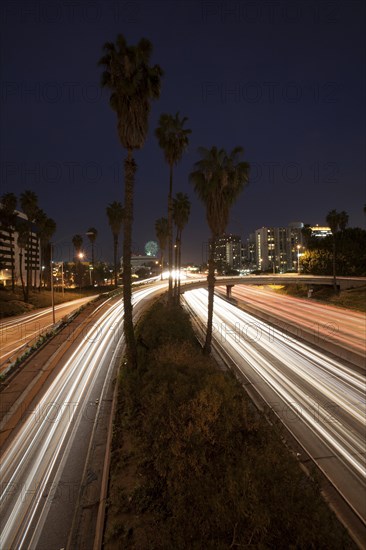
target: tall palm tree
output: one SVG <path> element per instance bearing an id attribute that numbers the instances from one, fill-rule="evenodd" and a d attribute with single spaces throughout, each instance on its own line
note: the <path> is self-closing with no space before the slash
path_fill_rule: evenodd
<path id="1" fill-rule="evenodd" d="M 173 290 L 172 270 L 173 258 L 173 206 L 172 202 L 173 184 L 173 167 L 181 160 L 183 153 L 187 147 L 189 142 L 188 136 L 191 132 L 190 128 L 185 130 L 184 126 L 188 119 L 187 117 L 180 118 L 178 111 L 174 116 L 169 114 L 164 113 L 160 116 L 159 125 L 155 130 L 155 134 L 158 140 L 160 148 L 163 150 L 165 159 L 169 166 L 169 182 L 168 205 L 168 221 L 169 241 L 168 245 L 169 279 L 169 297 L 172 298 Z"/>
<path id="2" fill-rule="evenodd" d="M 111 108 L 116 112 L 118 133 L 121 144 L 127 151 L 127 157 L 124 164 L 125 174 L 124 217 L 123 272 L 124 322 L 127 361 L 132 368 L 137 367 L 137 354 L 132 315 L 132 293 L 131 260 L 134 188 L 135 174 L 137 166 L 133 157 L 133 150 L 141 149 L 144 144 L 148 129 L 148 122 L 151 106 L 151 100 L 156 99 L 160 96 L 160 85 L 163 72 L 159 65 L 149 66 L 152 50 L 152 45 L 149 40 L 142 38 L 136 46 L 128 46 L 125 38 L 121 34 L 117 36 L 116 44 L 109 42 L 104 45 L 104 55 L 98 63 L 106 68 L 102 75 L 102 86 L 111 89 L 110 104 Z"/>
<path id="3" fill-rule="evenodd" d="M 188 222 L 190 211 L 191 204 L 189 200 L 188 195 L 180 192 L 178 192 L 173 200 L 173 219 L 176 226 L 177 231 L 176 238 L 176 248 L 175 269 L 178 275 L 175 280 L 176 294 L 176 300 L 179 304 L 180 288 L 180 280 L 181 258 L 181 249 L 182 233 L 184 228 Z"/>
<path id="4" fill-rule="evenodd" d="M 156 220 L 155 225 L 155 231 L 157 239 L 159 244 L 160 252 L 161 276 L 161 281 L 163 278 L 164 262 L 164 258 L 166 246 L 169 234 L 168 229 L 168 222 L 167 218 L 163 217 Z"/>
<path id="5" fill-rule="evenodd" d="M 15 228 L 17 216 L 15 211 L 17 204 L 17 196 L 13 193 L 5 193 L 1 198 L 0 221 L 1 229 L 7 232 L 9 236 L 10 247 L 11 265 L 11 272 L 12 290 L 14 293 L 15 285 L 15 271 L 14 248 L 14 235 L 13 235 Z"/>
<path id="6" fill-rule="evenodd" d="M 348 214 L 344 211 L 338 212 L 334 209 L 328 213 L 326 217 L 326 221 L 331 230 L 332 234 L 332 241 L 333 249 L 332 260 L 333 280 L 333 284 L 334 292 L 337 294 L 338 290 L 336 278 L 336 259 L 337 247 L 336 242 L 338 233 L 342 233 L 345 229 L 348 223 Z"/>
<path id="7" fill-rule="evenodd" d="M 35 192 L 29 190 L 25 190 L 20 196 L 20 202 L 21 208 L 24 213 L 27 217 L 28 229 L 28 241 L 26 249 L 27 262 L 26 265 L 27 280 L 26 291 L 26 303 L 29 299 L 29 289 L 32 283 L 31 280 L 32 276 L 33 258 L 33 245 L 32 224 L 34 223 L 39 209 L 38 204 L 38 198 Z"/>
<path id="8" fill-rule="evenodd" d="M 206 338 L 203 350 L 205 354 L 210 354 L 211 350 L 215 275 L 215 244 L 218 237 L 224 233 L 228 223 L 230 209 L 249 180 L 249 164 L 245 162 L 240 162 L 239 158 L 243 153 L 243 148 L 235 147 L 229 155 L 225 151 L 214 146 L 210 149 L 199 148 L 200 160 L 195 163 L 194 168 L 189 177 L 198 196 L 206 206 L 206 217 L 211 233 L 209 252 L 208 295 L 208 316 Z"/>
<path id="9" fill-rule="evenodd" d="M 86 233 L 91 244 L 92 254 L 92 262 L 93 281 L 93 285 L 94 283 L 94 270 L 95 266 L 94 255 L 94 244 L 98 234 L 97 230 L 93 227 L 90 227 Z"/>
<path id="10" fill-rule="evenodd" d="M 39 290 L 40 290 L 44 281 L 42 281 L 43 265 L 44 267 L 46 263 L 45 259 L 46 257 L 46 253 L 50 243 L 52 237 L 56 231 L 56 223 L 53 219 L 48 217 L 46 213 L 41 209 L 39 209 L 36 217 L 37 231 L 39 237 L 40 243 L 41 258 L 40 259 Z"/>
<path id="11" fill-rule="evenodd" d="M 118 274 L 117 261 L 118 245 L 119 237 L 121 230 L 124 218 L 124 210 L 122 204 L 119 202 L 115 201 L 107 206 L 106 211 L 109 225 L 110 225 L 113 236 L 114 265 L 114 281 L 116 289 L 118 285 Z"/>

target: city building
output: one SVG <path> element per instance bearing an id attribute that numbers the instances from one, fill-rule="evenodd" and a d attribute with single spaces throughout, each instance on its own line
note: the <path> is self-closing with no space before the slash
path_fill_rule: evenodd
<path id="1" fill-rule="evenodd" d="M 255 231 L 255 260 L 256 268 L 261 271 L 271 271 L 274 273 L 282 273 L 298 269 L 298 261 L 300 252 L 303 245 L 303 240 L 302 229 L 304 226 L 302 222 L 294 222 L 285 227 L 263 227 Z"/>
<path id="2" fill-rule="evenodd" d="M 132 255 L 131 258 L 131 272 L 134 273 L 139 270 L 143 268 L 147 268 L 154 272 L 158 272 L 160 268 L 159 267 L 159 260 L 156 256 L 146 255 Z M 121 258 L 121 270 L 123 270 L 123 258 Z"/>
<path id="3" fill-rule="evenodd" d="M 251 233 L 242 246 L 242 265 L 244 269 L 250 272 L 257 270 L 256 247 L 256 238 L 255 233 Z"/>
<path id="4" fill-rule="evenodd" d="M 223 271 L 230 269 L 239 270 L 242 268 L 242 242 L 240 236 L 231 234 L 224 234 L 216 240 L 215 253 L 215 261 Z"/>
<path id="5" fill-rule="evenodd" d="M 299 260 L 304 244 L 303 234 L 302 231 L 305 225 L 301 222 L 291 222 L 286 229 L 287 239 L 287 248 L 286 252 L 287 258 L 287 269 L 284 271 L 298 271 L 299 267 Z"/>
<path id="6" fill-rule="evenodd" d="M 7 228 L 0 228 L 0 284 L 4 286 L 11 286 L 12 276 L 12 269 L 14 272 L 14 281 L 16 285 L 21 285 L 23 280 L 25 287 L 27 284 L 27 278 L 26 274 L 29 266 L 31 275 L 30 280 L 31 286 L 38 287 L 40 279 L 40 244 L 35 225 L 33 223 L 28 246 L 19 246 L 19 233 L 17 230 L 17 224 L 26 222 L 27 218 L 25 214 L 19 211 L 15 211 L 17 218 L 17 222 L 14 231 L 7 231 Z"/>
<path id="7" fill-rule="evenodd" d="M 309 228 L 311 231 L 311 235 L 312 237 L 323 238 L 333 234 L 332 233 L 330 227 L 316 225 L 314 226 L 310 226 Z"/>

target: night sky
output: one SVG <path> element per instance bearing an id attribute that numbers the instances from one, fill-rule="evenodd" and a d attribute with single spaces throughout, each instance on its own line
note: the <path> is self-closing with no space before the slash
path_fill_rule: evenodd
<path id="1" fill-rule="evenodd" d="M 18 195 L 27 188 L 37 192 L 40 206 L 57 222 L 58 259 L 69 260 L 71 253 L 71 238 L 76 233 L 84 234 L 93 225 L 98 231 L 96 257 L 101 260 L 112 260 L 112 237 L 105 213 L 106 205 L 115 200 L 123 201 L 123 161 L 125 153 L 118 140 L 115 114 L 109 106 L 109 92 L 100 88 L 101 67 L 97 66 L 105 41 L 114 41 L 121 32 L 132 45 L 144 36 L 154 44 L 152 63 L 160 65 L 164 71 L 161 96 L 152 106 L 148 136 L 144 148 L 134 156 L 138 165 L 135 194 L 134 252 L 143 253 L 144 243 L 155 238 L 154 221 L 167 213 L 168 169 L 154 134 L 161 112 L 188 116 L 188 127 L 192 129 L 189 148 L 175 171 L 174 190 L 188 193 L 192 203 L 190 222 L 183 234 L 183 261 L 202 262 L 209 233 L 203 206 L 195 196 L 188 175 L 197 159 L 197 148 L 216 146 L 229 150 L 238 145 L 244 147 L 245 159 L 252 165 L 250 183 L 232 210 L 229 230 L 245 238 L 260 226 L 284 226 L 293 221 L 323 224 L 330 209 L 345 210 L 349 215 L 349 226 L 365 227 L 363 208 L 365 201 L 365 2 L 357 0 L 179 1 L 70 1 L 66 0 L 17 2 L 2 0 L 1 5 L 1 194 L 11 191 Z"/>

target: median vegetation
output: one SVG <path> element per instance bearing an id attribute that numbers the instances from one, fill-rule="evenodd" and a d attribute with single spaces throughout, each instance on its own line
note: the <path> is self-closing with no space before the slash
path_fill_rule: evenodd
<path id="1" fill-rule="evenodd" d="M 159 301 L 151 309 L 140 324 L 138 331 L 138 367 L 134 372 L 122 367 L 119 383 L 119 395 L 114 430 L 109 492 L 104 542 L 104 549 L 220 549 L 240 547 L 265 548 L 354 548 L 346 532 L 322 499 L 316 477 L 305 476 L 296 459 L 284 445 L 279 431 L 258 412 L 235 377 L 229 372 L 220 371 L 213 360 L 203 356 L 185 312 L 178 307 L 169 307 Z"/>

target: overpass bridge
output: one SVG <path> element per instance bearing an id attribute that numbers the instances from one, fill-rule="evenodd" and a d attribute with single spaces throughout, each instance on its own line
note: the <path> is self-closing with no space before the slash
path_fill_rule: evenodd
<path id="1" fill-rule="evenodd" d="M 290 274 L 279 274 L 277 275 L 258 275 L 236 276 L 217 276 L 215 282 L 215 286 L 222 286 L 226 285 L 227 291 L 227 296 L 230 297 L 232 287 L 239 284 L 250 285 L 267 285 L 274 284 L 278 285 L 299 284 L 308 285 L 309 289 L 315 285 L 324 285 L 333 286 L 333 276 L 321 276 Z M 366 277 L 337 277 L 336 282 L 339 290 L 342 290 L 366 286 Z M 207 287 L 207 277 L 203 278 L 194 278 L 181 281 L 181 293 L 198 288 Z"/>

